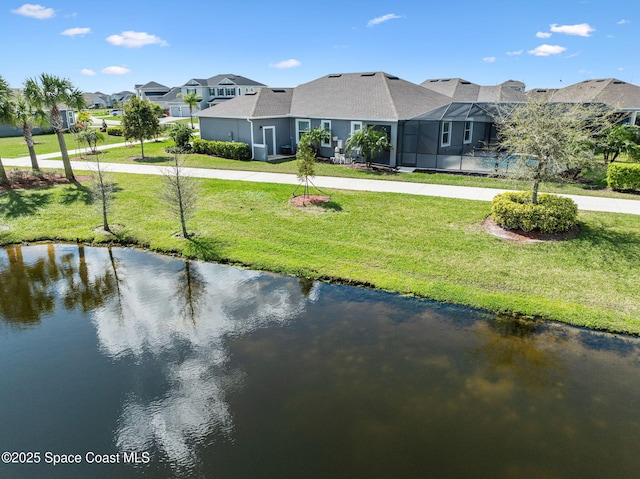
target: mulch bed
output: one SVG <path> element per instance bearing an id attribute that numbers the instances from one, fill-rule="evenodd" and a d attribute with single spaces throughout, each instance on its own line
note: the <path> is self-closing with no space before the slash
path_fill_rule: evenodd
<path id="1" fill-rule="evenodd" d="M 507 240 L 524 243 L 539 242 L 562 241 L 569 239 L 575 238 L 581 229 L 576 225 L 567 232 L 553 234 L 536 231 L 526 232 L 522 230 L 509 230 L 501 227 L 495 223 L 491 216 L 488 216 L 484 221 L 482 225 L 484 230 L 488 233 L 500 238 Z"/>
<path id="2" fill-rule="evenodd" d="M 301 195 L 290 198 L 289 203 L 298 207 L 305 207 L 309 205 L 317 205 L 328 202 L 331 198 L 329 196 L 321 195 Z"/>
<path id="3" fill-rule="evenodd" d="M 27 189 L 73 183 L 59 173 L 44 173 L 38 176 L 29 171 L 22 171 L 18 172 L 12 171 L 7 173 L 11 182 L 9 185 L 0 185 L 0 190 L 6 190 Z M 79 182 L 91 180 L 92 176 L 76 176 L 76 181 Z"/>

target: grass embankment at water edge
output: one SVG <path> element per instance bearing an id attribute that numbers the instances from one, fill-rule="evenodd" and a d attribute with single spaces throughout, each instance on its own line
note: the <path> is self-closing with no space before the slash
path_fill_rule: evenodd
<path id="1" fill-rule="evenodd" d="M 490 211 L 490 203 L 407 195 L 333 191 L 331 201 L 322 208 L 297 209 L 288 203 L 293 186 L 197 179 L 202 191 L 198 209 L 188 228 L 199 236 L 186 241 L 175 236 L 179 223 L 167 215 L 158 195 L 163 178 L 114 174 L 118 189 L 109 222 L 125 226 L 116 237 L 92 231 L 102 223 L 98 206 L 84 183 L 21 191 L 0 192 L 0 241 L 2 245 L 43 240 L 133 244 L 156 251 L 318 279 L 357 284 L 496 311 L 526 315 L 609 331 L 640 334 L 640 221 L 633 215 L 580 212 L 581 231 L 577 238 L 561 242 L 525 244 L 507 242 L 487 234 L 480 225 Z"/>

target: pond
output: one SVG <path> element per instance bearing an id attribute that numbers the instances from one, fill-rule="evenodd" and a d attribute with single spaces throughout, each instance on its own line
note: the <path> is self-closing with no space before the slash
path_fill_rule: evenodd
<path id="1" fill-rule="evenodd" d="M 0 453 L 4 451 L 0 477 L 25 478 L 169 478 L 371 478 L 478 477 L 494 478 L 637 477 L 640 466 L 640 340 L 556 324 L 506 321 L 481 311 L 380 292 L 167 257 L 128 248 L 92 248 L 73 245 L 40 245 L 0 249 Z"/>

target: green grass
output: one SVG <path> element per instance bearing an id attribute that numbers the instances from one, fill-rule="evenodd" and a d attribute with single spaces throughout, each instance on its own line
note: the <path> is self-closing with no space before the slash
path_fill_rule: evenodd
<path id="1" fill-rule="evenodd" d="M 332 193 L 332 200 L 322 208 L 297 209 L 288 204 L 293 186 L 197 179 L 203 189 L 199 208 L 189 227 L 198 237 L 185 241 L 173 236 L 179 230 L 177 221 L 167 215 L 157 195 L 163 178 L 117 174 L 118 191 L 110 222 L 125 226 L 116 238 L 91 231 L 102 222 L 85 184 L 0 193 L 0 245 L 47 240 L 99 243 L 115 242 L 136 244 L 149 249 L 312 278 L 367 285 L 381 289 L 509 313 L 521 314 L 604 330 L 640 334 L 640 221 L 633 215 L 580 212 L 581 232 L 577 238 L 562 242 L 527 244 L 509 243 L 485 233 L 480 224 L 489 213 L 490 203 L 404 195 L 337 191 Z"/>
<path id="2" fill-rule="evenodd" d="M 341 165 L 320 162 L 316 163 L 316 175 L 371 179 L 450 185 L 520 190 L 530 188 L 529 183 L 515 181 L 511 179 L 457 175 L 441 173 L 394 173 L 378 171 L 364 171 L 354 169 Z M 298 168 L 295 158 L 278 160 L 269 162 L 230 160 L 206 155 L 192 154 L 186 156 L 185 166 L 192 167 L 254 171 L 296 174 Z M 636 195 L 608 190 L 606 184 L 606 170 L 601 166 L 589 172 L 588 177 L 592 182 L 588 184 L 543 184 L 540 191 L 554 193 L 633 199 L 640 200 L 640 196 Z M 172 140 L 145 144 L 145 160 L 133 159 L 140 156 L 140 147 L 137 143 L 133 147 L 121 149 L 112 149 L 105 153 L 104 160 L 108 162 L 169 165 L 173 157 L 165 152 L 165 147 L 174 145 Z"/>
<path id="3" fill-rule="evenodd" d="M 28 149 L 23 136 L 19 137 L 14 137 L 0 138 L 0 150 L 2 158 L 29 157 Z M 38 155 L 60 151 L 59 143 L 55 134 L 48 134 L 44 135 L 38 135 L 34 136 L 36 154 Z M 66 143 L 68 149 L 85 148 L 86 144 L 80 145 L 76 142 L 73 134 L 69 133 L 64 135 Z M 105 135 L 104 142 L 98 144 L 111 144 L 124 142 L 124 138 Z"/>

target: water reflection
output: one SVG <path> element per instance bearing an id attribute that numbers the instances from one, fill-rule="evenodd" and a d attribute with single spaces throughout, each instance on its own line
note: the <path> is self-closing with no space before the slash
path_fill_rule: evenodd
<path id="1" fill-rule="evenodd" d="M 0 252 L 0 324 L 9 325 L 0 336 L 0 429 L 0 448 L 31 447 L 36 436 L 45 449 L 63 441 L 69 453 L 80 447 L 152 452 L 153 462 L 138 471 L 146 477 L 347 477 L 630 477 L 640 466 L 633 440 L 640 435 L 640 340 L 550 324 L 500 320 L 479 312 L 376 292 L 154 255 L 131 249 L 99 249 L 64 245 L 16 246 Z M 84 470 L 85 477 L 129 477 L 132 471 L 105 468 Z M 31 403 L 42 396 L 42 412 Z M 97 431 L 85 437 L 88 423 Z M 42 429 L 59 417 L 59 425 Z M 72 477 L 62 469 L 59 477 Z M 57 477 L 48 469 L 45 477 Z"/>
<path id="2" fill-rule="evenodd" d="M 197 463 L 196 445 L 214 431 L 229 434 L 233 426 L 225 393 L 239 387 L 242 381 L 242 372 L 224 369 L 228 359 L 224 341 L 229 335 L 241 336 L 257 328 L 273 324 L 283 324 L 299 315 L 308 301 L 315 301 L 312 287 L 307 297 L 303 296 L 294 280 L 284 281 L 269 274 L 205 265 L 189 261 L 166 260 L 163 270 L 159 272 L 155 260 L 147 263 L 136 261 L 134 268 L 129 254 L 119 259 L 109 258 L 115 275 L 120 278 L 116 296 L 95 311 L 93 318 L 97 331 L 100 345 L 108 356 L 120 359 L 130 356 L 140 360 L 150 355 L 161 359 L 167 387 L 161 397 L 150 397 L 145 393 L 131 392 L 122 409 L 116 440 L 119 450 L 147 450 L 155 448 L 180 467 L 190 467 Z"/>

